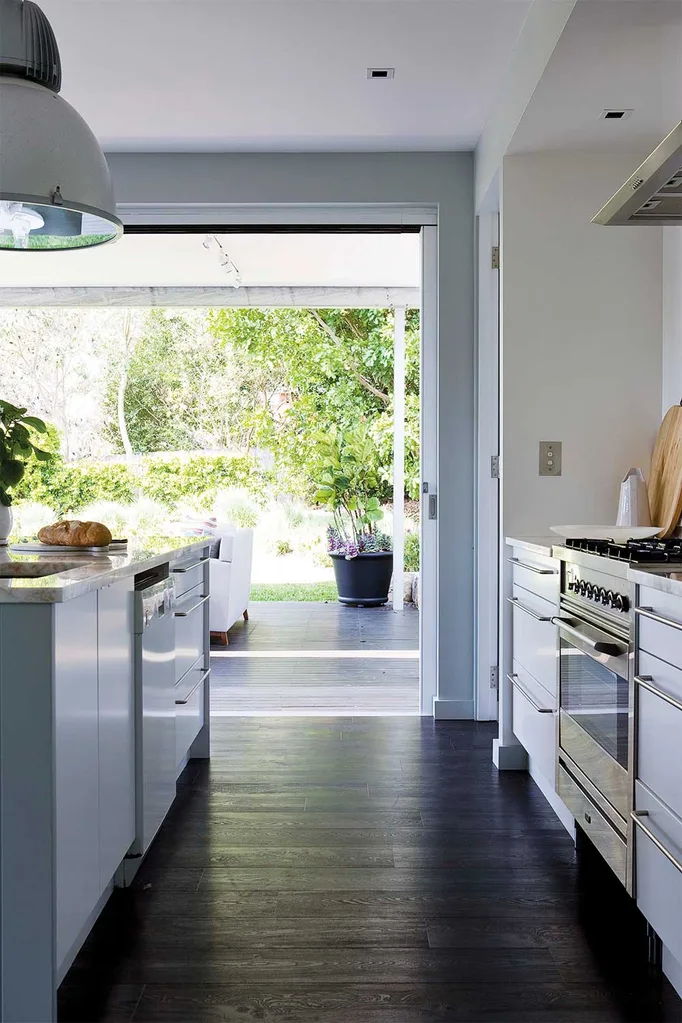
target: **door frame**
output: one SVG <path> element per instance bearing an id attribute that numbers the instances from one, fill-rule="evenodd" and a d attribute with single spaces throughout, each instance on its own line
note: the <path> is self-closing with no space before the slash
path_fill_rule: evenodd
<path id="1" fill-rule="evenodd" d="M 421 228 L 421 327 L 420 436 L 421 480 L 428 482 L 430 494 L 421 494 L 420 551 L 420 600 L 419 715 L 432 717 L 438 692 L 439 667 L 438 586 L 439 552 L 438 519 L 428 519 L 429 497 L 438 496 L 438 406 L 439 284 L 438 205 L 405 204 L 329 205 L 268 205 L 264 206 L 200 204 L 146 204 L 119 204 L 118 214 L 125 226 L 140 231 L 146 228 L 192 230 L 227 228 L 237 232 L 241 226 L 261 230 L 341 229 Z M 432 396 L 426 401 L 422 398 L 426 392 Z"/>
<path id="2" fill-rule="evenodd" d="M 499 313 L 500 309 L 499 252 L 499 213 L 480 214 L 477 219 L 477 339 L 476 421 L 477 425 L 476 548 L 475 716 L 477 720 L 496 720 L 498 716 L 498 699 L 500 688 L 499 621 L 500 479 L 493 476 L 493 458 L 498 457 L 498 475 L 500 471 Z M 498 249 L 498 265 L 494 268 L 492 256 L 494 247 Z"/>

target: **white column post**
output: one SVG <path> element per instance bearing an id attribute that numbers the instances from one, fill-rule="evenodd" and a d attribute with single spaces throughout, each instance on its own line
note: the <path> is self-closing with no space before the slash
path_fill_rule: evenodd
<path id="1" fill-rule="evenodd" d="M 394 561 L 393 584 L 393 611 L 402 612 L 404 605 L 404 501 L 405 479 L 405 335 L 406 307 L 395 307 L 394 312 L 394 393 L 393 496 L 393 543 Z"/>

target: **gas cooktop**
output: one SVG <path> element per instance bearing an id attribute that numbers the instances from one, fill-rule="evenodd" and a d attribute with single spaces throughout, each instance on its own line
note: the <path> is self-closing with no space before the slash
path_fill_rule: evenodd
<path id="1" fill-rule="evenodd" d="M 610 559 L 636 564 L 655 563 L 682 563 L 682 538 L 639 540 L 631 540 L 624 544 L 620 544 L 607 540 L 586 539 L 566 539 L 564 544 L 567 548 L 581 551 Z"/>

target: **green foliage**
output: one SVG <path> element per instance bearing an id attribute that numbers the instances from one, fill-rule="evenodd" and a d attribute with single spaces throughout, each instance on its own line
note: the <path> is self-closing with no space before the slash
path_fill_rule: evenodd
<path id="1" fill-rule="evenodd" d="M 23 478 L 15 491 L 16 500 L 36 502 L 49 506 L 60 516 L 80 510 L 97 502 L 113 502 L 124 505 L 133 503 L 141 497 L 147 498 L 170 510 L 183 501 L 200 497 L 203 508 L 210 507 L 226 487 L 234 486 L 245 487 L 263 501 L 271 481 L 253 459 L 245 457 L 217 456 L 200 456 L 162 460 L 145 459 L 138 465 L 132 467 L 124 463 L 98 463 L 91 461 L 68 463 L 55 454 L 49 461 L 33 461 L 28 464 Z M 247 496 L 249 507 L 241 518 L 248 519 L 237 524 L 256 525 L 257 511 L 253 511 L 253 498 Z"/>
<path id="2" fill-rule="evenodd" d="M 213 504 L 220 490 L 231 487 L 245 488 L 255 497 L 264 500 L 270 481 L 267 473 L 260 469 L 254 459 L 246 456 L 211 456 L 205 455 L 186 458 L 146 459 L 143 463 L 142 491 L 145 495 L 170 507 L 174 506 L 186 498 L 201 494 L 204 506 Z"/>
<path id="3" fill-rule="evenodd" d="M 27 408 L 16 406 L 6 401 L 0 400 L 0 504 L 9 507 L 25 474 L 26 464 L 31 462 L 46 463 L 51 459 L 50 453 L 34 443 L 33 436 L 37 433 L 42 435 L 47 433 L 47 426 L 41 419 L 26 415 Z"/>
<path id="4" fill-rule="evenodd" d="M 135 497 L 135 482 L 128 467 L 119 463 L 97 463 L 91 462 L 67 463 L 55 454 L 49 463 L 30 464 L 16 494 L 18 498 L 51 506 L 59 517 L 78 510 L 97 501 L 132 502 Z"/>
<path id="5" fill-rule="evenodd" d="M 335 582 L 331 582 L 303 583 L 252 584 L 251 591 L 251 602 L 261 601 L 275 602 L 322 602 L 337 601 L 337 590 Z"/>
<path id="6" fill-rule="evenodd" d="M 404 571 L 415 572 L 420 571 L 420 538 L 418 532 L 409 532 L 405 534 L 404 547 Z"/>
<path id="7" fill-rule="evenodd" d="M 278 539 L 276 542 L 276 552 L 277 556 L 282 556 L 287 555 L 293 553 L 293 547 L 288 539 Z"/>
<path id="8" fill-rule="evenodd" d="M 372 536 L 376 531 L 376 524 L 384 517 L 378 496 L 379 486 L 375 443 L 366 423 L 361 423 L 344 433 L 332 426 L 328 432 L 315 434 L 317 463 L 314 468 L 316 485 L 315 500 L 333 512 L 336 529 L 343 541 L 357 543 L 362 536 Z"/>
<path id="9" fill-rule="evenodd" d="M 238 527 L 249 528 L 255 528 L 259 523 L 261 509 L 254 499 L 248 488 L 231 487 L 227 490 L 218 492 L 213 501 L 211 509 L 219 522 L 227 521 Z M 258 497 L 261 505 L 263 497 Z"/>
<path id="10" fill-rule="evenodd" d="M 105 437 L 117 452 L 125 452 L 118 406 L 120 388 L 123 392 L 123 421 L 134 454 L 225 446 L 229 441 L 229 410 L 227 378 L 234 375 L 233 386 L 240 386 L 239 373 L 229 363 L 223 346 L 206 332 L 206 314 L 183 311 L 152 309 L 139 327 L 128 322 L 124 330 L 123 352 L 109 364 L 103 403 Z"/>
<path id="11" fill-rule="evenodd" d="M 232 364 L 247 374 L 241 378 L 249 398 L 241 412 L 235 408 L 232 418 L 233 436 L 273 451 L 281 490 L 304 500 L 312 497 L 310 482 L 315 476 L 317 457 L 315 435 L 335 426 L 343 432 L 363 420 L 371 424 L 377 441 L 373 457 L 379 485 L 377 495 L 384 502 L 392 497 L 393 353 L 393 313 L 388 310 L 222 309 L 209 313 L 209 329 L 232 355 Z M 407 313 L 406 349 L 407 429 L 406 476 L 409 495 L 418 494 L 419 472 L 419 318 L 416 310 Z"/>

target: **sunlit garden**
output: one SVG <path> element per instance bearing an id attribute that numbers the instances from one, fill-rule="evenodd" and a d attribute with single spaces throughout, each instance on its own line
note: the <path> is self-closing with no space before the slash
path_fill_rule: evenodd
<path id="1" fill-rule="evenodd" d="M 12 488 L 13 540 L 32 540 L 40 527 L 58 518 L 73 517 L 105 522 L 115 536 L 137 541 L 198 531 L 209 520 L 254 528 L 253 600 L 327 600 L 336 596 L 329 544 L 343 514 L 358 527 L 348 543 L 371 543 L 392 531 L 393 359 L 393 313 L 389 310 L 226 309 L 105 309 L 3 310 L 0 316 L 1 397 L 49 424 L 39 443 L 49 459 L 27 458 L 23 476 Z M 418 313 L 407 311 L 406 476 L 406 571 L 418 571 L 419 387 Z M 358 488 L 366 505 L 360 514 Z"/>

